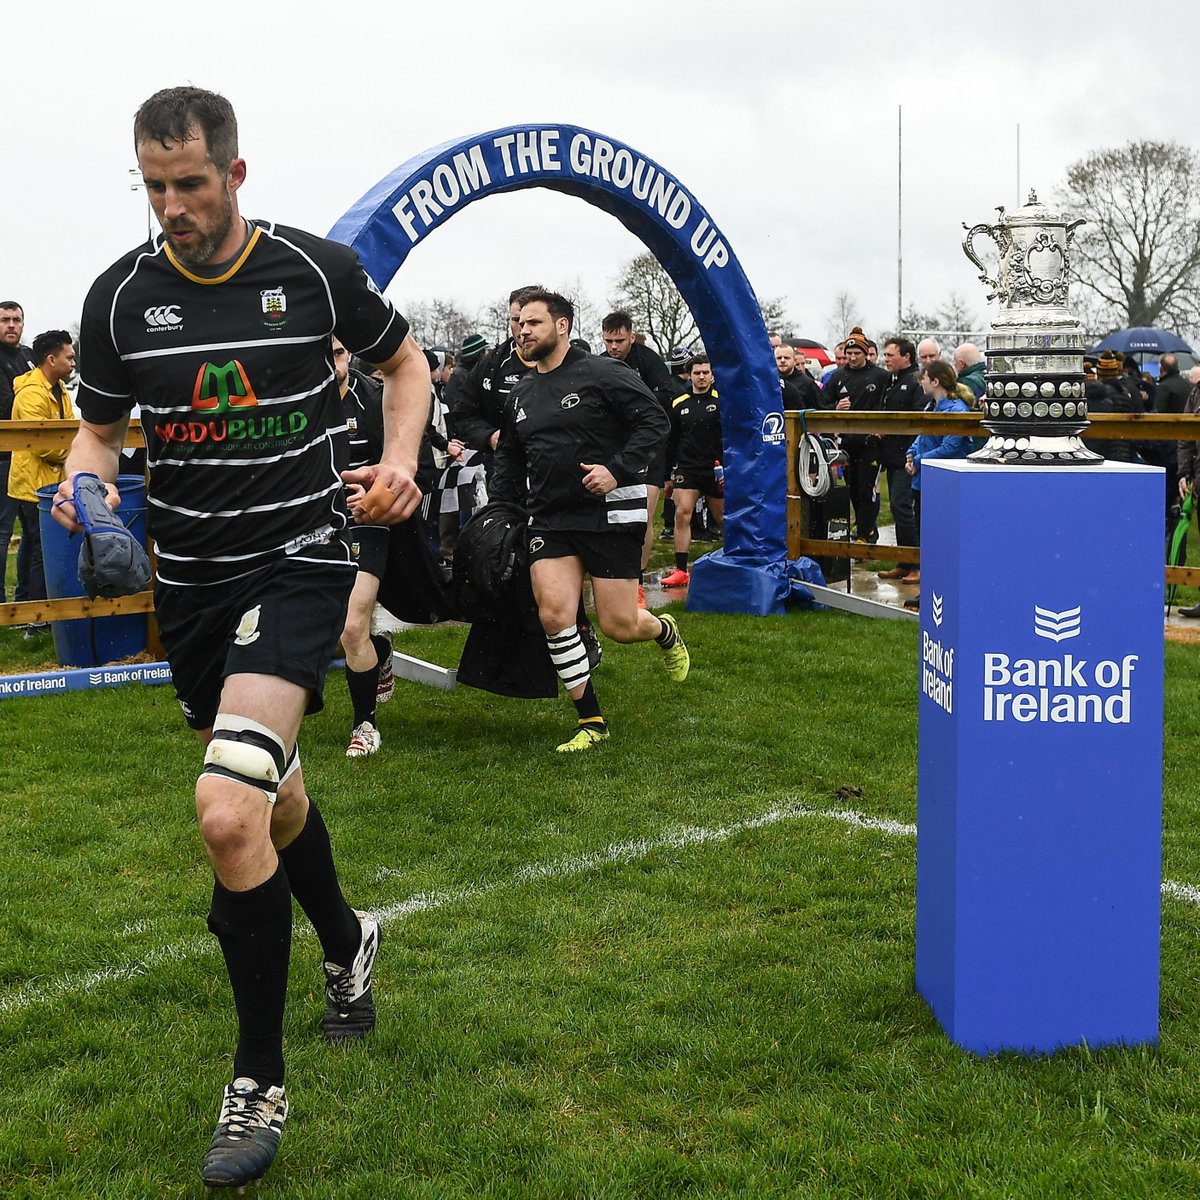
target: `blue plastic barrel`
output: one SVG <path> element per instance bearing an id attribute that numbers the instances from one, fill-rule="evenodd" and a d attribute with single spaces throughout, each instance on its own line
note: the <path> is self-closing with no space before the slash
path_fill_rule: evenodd
<path id="1" fill-rule="evenodd" d="M 147 648 L 147 619 L 145 614 L 126 615 L 52 622 L 52 631 L 59 665 L 85 667 L 114 662 L 142 652 Z M 44 569 L 48 598 L 55 599 L 87 595 L 76 570 L 83 536 L 70 533 L 53 518 L 51 508 L 57 487 L 50 486 L 37 489 Z M 146 503 L 145 478 L 139 475 L 119 475 L 117 481 L 120 498 L 117 514 L 142 545 L 146 545 Z"/>

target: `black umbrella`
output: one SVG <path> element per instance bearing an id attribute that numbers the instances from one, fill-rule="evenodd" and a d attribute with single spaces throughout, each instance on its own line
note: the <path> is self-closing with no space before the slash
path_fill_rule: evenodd
<path id="1" fill-rule="evenodd" d="M 1153 355 L 1180 352 L 1192 353 L 1192 348 L 1176 334 L 1167 330 L 1151 327 L 1135 327 L 1114 331 L 1093 347 L 1092 354 L 1105 350 L 1119 351 L 1126 354 Z"/>

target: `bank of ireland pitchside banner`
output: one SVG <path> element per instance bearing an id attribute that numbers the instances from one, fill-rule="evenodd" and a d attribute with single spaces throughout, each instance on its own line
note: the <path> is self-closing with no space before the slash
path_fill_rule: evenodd
<path id="1" fill-rule="evenodd" d="M 695 318 L 711 360 L 721 397 L 725 446 L 725 554 L 752 566 L 784 561 L 786 453 L 779 378 L 756 296 L 722 233 L 694 196 L 672 175 L 647 156 L 610 137 L 570 125 L 537 125 L 505 128 L 439 145 L 405 162 L 361 198 L 336 224 L 329 235 L 355 248 L 375 283 L 386 288 L 413 247 L 469 204 L 491 194 L 539 186 L 578 197 L 612 214 L 646 245 L 674 280 Z M 564 263 L 564 277 L 575 275 L 569 263 Z"/>
<path id="2" fill-rule="evenodd" d="M 923 471 L 919 698 L 917 986 L 954 1042 L 981 1053 L 1007 1049 L 1047 1051 L 1066 1045 L 1152 1041 L 1157 1037 L 1163 693 L 1163 473 L 1158 469 L 1122 466 L 1034 469 L 960 463 L 939 464 Z"/>

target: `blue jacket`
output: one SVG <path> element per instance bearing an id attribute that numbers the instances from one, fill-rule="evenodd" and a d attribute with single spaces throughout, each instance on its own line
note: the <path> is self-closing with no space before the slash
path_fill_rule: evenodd
<path id="1" fill-rule="evenodd" d="M 951 458 L 965 458 L 972 449 L 972 439 L 967 436 L 945 436 L 921 434 L 913 441 L 906 454 L 912 457 L 915 469 L 911 485 L 913 491 L 919 491 L 921 486 L 921 466 L 923 461 Z M 956 396 L 948 396 L 938 402 L 933 411 L 938 413 L 947 412 L 969 412 L 968 406 Z"/>

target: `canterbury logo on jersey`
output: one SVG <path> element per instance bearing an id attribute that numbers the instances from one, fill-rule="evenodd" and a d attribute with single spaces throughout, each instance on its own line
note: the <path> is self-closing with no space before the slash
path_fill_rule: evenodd
<path id="1" fill-rule="evenodd" d="M 164 305 L 162 306 L 153 306 L 145 310 L 143 315 L 149 331 L 155 331 L 181 327 L 183 319 L 179 312 L 180 305 Z"/>
<path id="2" fill-rule="evenodd" d="M 580 396 L 576 393 L 569 393 L 561 398 L 560 405 L 563 409 L 570 409 L 576 406 L 580 403 Z"/>
<path id="3" fill-rule="evenodd" d="M 243 408 L 256 406 L 258 402 L 252 386 L 241 363 L 235 359 L 221 366 L 206 362 L 199 370 L 195 382 L 191 406 L 195 411 L 223 413 L 232 408 Z"/>

